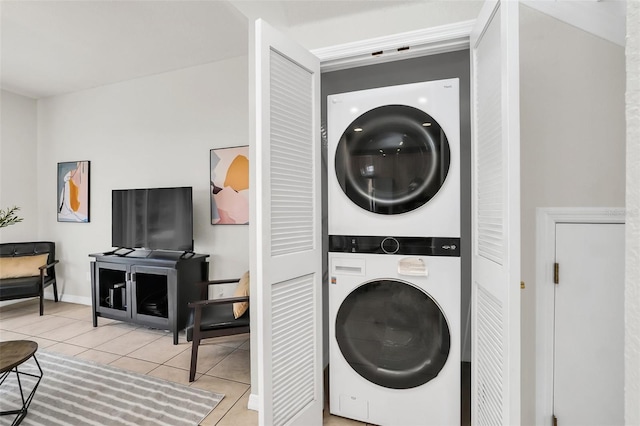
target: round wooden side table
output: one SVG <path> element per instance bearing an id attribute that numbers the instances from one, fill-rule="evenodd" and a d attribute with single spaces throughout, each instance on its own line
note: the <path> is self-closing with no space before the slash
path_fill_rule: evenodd
<path id="1" fill-rule="evenodd" d="M 1 411 L 0 415 L 16 415 L 16 416 L 11 426 L 19 425 L 27 414 L 28 408 L 35 394 L 37 388 L 42 378 L 43 374 L 42 370 L 35 356 L 38 346 L 36 342 L 24 340 L 19 340 L 15 341 L 10 341 L 0 342 L 0 386 L 2 386 L 9 375 L 13 372 L 16 378 L 22 404 L 22 408 L 11 410 Z M 37 378 L 37 381 L 27 397 L 25 398 L 24 392 L 22 387 L 21 376 L 27 376 Z M 40 373 L 39 375 L 17 370 L 17 368 L 32 357 Z"/>

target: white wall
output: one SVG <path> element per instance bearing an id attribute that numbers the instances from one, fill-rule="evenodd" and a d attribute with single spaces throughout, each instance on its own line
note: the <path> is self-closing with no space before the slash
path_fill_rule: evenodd
<path id="1" fill-rule="evenodd" d="M 458 1 L 434 1 L 406 2 L 381 10 L 373 10 L 355 15 L 346 14 L 333 18 L 294 26 L 288 29 L 288 34 L 308 49 L 313 49 L 401 33 L 474 19 L 477 17 L 482 5 L 482 1 Z"/>
<path id="2" fill-rule="evenodd" d="M 35 100 L 5 91 L 0 92 L 0 208 L 5 209 L 15 205 L 21 208 L 17 215 L 23 218 L 22 222 L 0 229 L 0 242 L 8 242 L 31 241 L 37 239 L 38 235 L 37 225 L 38 199 L 36 186 L 38 173 L 36 156 L 37 148 L 37 104 Z"/>
<path id="3" fill-rule="evenodd" d="M 196 252 L 210 254 L 210 278 L 239 277 L 248 267 L 248 225 L 211 225 L 209 197 L 209 149 L 248 144 L 247 63 L 246 56 L 232 59 L 156 75 L 60 96 L 43 99 L 38 102 L 38 141 L 37 164 L 40 171 L 37 183 L 39 203 L 38 222 L 39 238 L 55 240 L 60 264 L 57 269 L 63 300 L 90 303 L 89 253 L 108 251 L 111 246 L 111 189 L 122 188 L 192 186 L 194 191 L 194 236 Z M 90 160 L 90 223 L 58 223 L 56 219 L 56 172 L 57 162 Z"/>
<path id="4" fill-rule="evenodd" d="M 522 279 L 527 284 L 522 294 L 521 316 L 522 338 L 522 421 L 524 425 L 534 424 L 535 372 L 535 207 L 589 206 L 620 207 L 625 206 L 625 120 L 624 113 L 625 67 L 624 48 L 599 38 L 527 7 L 521 7 L 520 61 L 521 103 L 521 226 L 522 249 L 521 253 Z"/>
<path id="5" fill-rule="evenodd" d="M 341 1 L 339 9 L 331 6 L 328 14 L 326 10 L 326 1 L 292 1 L 283 3 L 266 0 L 230 0 L 233 6 L 246 16 L 250 24 L 257 18 L 263 18 L 271 25 L 283 32 L 309 50 L 395 34 L 468 20 L 475 19 L 482 5 L 482 1 L 472 0 L 440 1 L 406 1 L 386 2 L 389 7 L 372 9 L 366 12 L 361 12 L 360 1 Z M 332 18 L 331 11 L 335 14 Z"/>
<path id="6" fill-rule="evenodd" d="M 640 354 L 640 28 L 637 24 L 640 20 L 640 1 L 627 1 L 627 92 L 626 96 L 627 134 L 627 183 L 626 200 L 627 204 L 626 229 L 626 248 L 625 323 L 626 328 L 625 341 L 625 425 L 640 425 Z"/>

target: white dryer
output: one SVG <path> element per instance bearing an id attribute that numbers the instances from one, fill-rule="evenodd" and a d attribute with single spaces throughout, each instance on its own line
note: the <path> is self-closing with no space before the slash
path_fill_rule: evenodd
<path id="1" fill-rule="evenodd" d="M 460 425 L 460 336 L 460 271 L 459 238 L 451 238 L 331 236 L 330 241 L 329 264 L 330 270 L 329 303 L 330 355 L 330 410 L 332 414 L 379 425 L 425 426 Z"/>
<path id="2" fill-rule="evenodd" d="M 332 95 L 328 97 L 328 230 L 330 235 L 372 235 L 460 237 L 460 142 L 459 79 L 450 79 L 386 87 Z"/>

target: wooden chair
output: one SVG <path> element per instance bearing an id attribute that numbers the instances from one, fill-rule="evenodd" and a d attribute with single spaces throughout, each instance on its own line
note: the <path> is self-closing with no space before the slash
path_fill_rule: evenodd
<path id="1" fill-rule="evenodd" d="M 244 291 L 240 288 L 244 277 L 240 279 L 229 279 L 208 281 L 197 284 L 201 286 L 201 300 L 187 304 L 192 310 L 190 317 L 189 325 L 186 330 L 187 341 L 192 341 L 192 348 L 189 381 L 194 381 L 196 370 L 198 350 L 200 342 L 205 339 L 246 333 L 250 331 L 250 322 L 248 304 L 249 300 L 248 289 L 248 272 L 245 277 L 247 281 L 245 295 L 236 295 Z M 240 291 L 236 290 L 234 297 L 218 299 L 207 299 L 209 286 L 234 283 L 238 282 Z M 234 314 L 233 303 L 247 303 L 246 311 L 236 319 Z"/>

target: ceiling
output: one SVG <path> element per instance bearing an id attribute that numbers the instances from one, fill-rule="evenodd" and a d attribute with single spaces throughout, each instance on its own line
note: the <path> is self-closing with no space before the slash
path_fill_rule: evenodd
<path id="1" fill-rule="evenodd" d="M 391 1 L 248 1 L 206 0 L 138 1 L 46 0 L 40 1 L 2 0 L 0 4 L 0 84 L 2 89 L 33 98 L 43 98 L 212 62 L 246 54 L 248 39 L 248 20 L 265 14 L 277 26 L 286 28 L 343 15 L 396 6 L 423 0 Z"/>
<path id="2" fill-rule="evenodd" d="M 0 0 L 0 87 L 5 90 L 35 99 L 53 96 L 222 60 L 246 54 L 248 43 L 248 23 L 261 16 L 281 30 L 288 32 L 321 21 L 378 10 L 415 6 L 413 13 L 424 13 L 418 6 L 444 4 L 436 0 L 146 0 Z M 624 40 L 625 0 L 554 1 L 526 0 L 525 4 L 610 40 Z"/>

